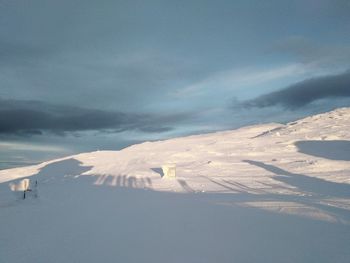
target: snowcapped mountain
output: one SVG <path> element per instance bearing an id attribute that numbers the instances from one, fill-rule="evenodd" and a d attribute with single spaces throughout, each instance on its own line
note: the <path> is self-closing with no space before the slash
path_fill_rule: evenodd
<path id="1" fill-rule="evenodd" d="M 313 116 L 284 125 L 275 123 L 251 126 L 234 130 L 139 144 L 117 151 L 99 151 L 71 156 L 33 166 L 17 168 L 0 171 L 0 258 L 7 262 L 119 262 L 349 262 L 350 222 L 350 108 L 342 108 L 330 112 Z M 37 183 L 36 197 L 30 192 L 25 200 L 11 190 L 8 184 L 17 182 L 23 178 L 28 178 Z M 176 178 L 164 177 L 162 166 L 170 163 L 176 165 Z"/>

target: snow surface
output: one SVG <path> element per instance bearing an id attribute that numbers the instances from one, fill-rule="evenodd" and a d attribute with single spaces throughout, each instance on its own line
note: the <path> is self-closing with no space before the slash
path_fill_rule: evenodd
<path id="1" fill-rule="evenodd" d="M 309 117 L 286 125 L 278 124 L 268 124 L 246 127 L 236 130 L 144 143 L 126 148 L 120 151 L 101 151 L 81 154 L 47 162 L 37 165 L 0 171 L 0 262 L 179 262 L 350 262 L 350 108 L 342 108 L 334 111 Z M 27 199 L 22 201 L 20 192 L 11 192 L 10 186 L 24 178 L 38 181 L 37 189 L 27 194 Z M 176 178 L 164 178 L 161 166 L 168 163 L 176 163 Z"/>

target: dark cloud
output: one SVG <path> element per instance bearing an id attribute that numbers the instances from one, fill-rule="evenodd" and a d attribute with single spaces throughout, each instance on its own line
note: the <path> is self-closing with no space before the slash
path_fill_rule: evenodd
<path id="1" fill-rule="evenodd" d="M 46 132 L 54 133 L 58 135 L 62 135 L 68 132 L 90 131 L 95 130 L 99 131 L 108 130 L 115 132 L 121 132 L 129 130 L 134 130 L 149 133 L 165 132 L 174 129 L 168 126 L 180 120 L 186 119 L 186 114 L 173 115 L 167 116 L 118 112 L 112 112 L 94 109 L 81 108 L 77 107 L 58 105 L 53 105 L 38 101 L 8 100 L 0 99 L 0 134 L 19 135 L 24 135 L 28 136 L 35 135 L 40 135 Z"/>
<path id="2" fill-rule="evenodd" d="M 299 108 L 307 105 L 317 100 L 324 99 L 350 97 L 350 70 L 344 73 L 336 75 L 319 77 L 306 80 L 295 84 L 281 90 L 262 95 L 254 99 L 239 103 L 239 105 L 248 108 L 256 107 L 261 108 L 280 105 L 286 108 L 293 109 Z"/>

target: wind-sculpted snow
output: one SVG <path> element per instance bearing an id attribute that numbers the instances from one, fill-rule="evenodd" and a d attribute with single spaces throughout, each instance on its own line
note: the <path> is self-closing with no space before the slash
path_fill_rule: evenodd
<path id="1" fill-rule="evenodd" d="M 0 258 L 4 256 L 6 262 L 192 262 L 349 262 L 350 222 L 350 109 L 345 108 L 310 117 L 288 124 L 269 124 L 246 127 L 236 130 L 173 139 L 165 141 L 147 142 L 118 151 L 101 151 L 76 155 L 33 166 L 0 171 L 0 237 Z M 38 197 L 19 200 L 10 192 L 9 185 L 25 177 L 38 181 Z M 161 166 L 168 163 L 176 164 L 176 178 L 165 178 Z"/>

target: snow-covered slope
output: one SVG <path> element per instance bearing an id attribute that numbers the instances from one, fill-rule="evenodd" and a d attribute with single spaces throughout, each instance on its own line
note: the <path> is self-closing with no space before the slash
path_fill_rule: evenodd
<path id="1" fill-rule="evenodd" d="M 256 125 L 235 130 L 173 139 L 165 141 L 147 142 L 129 147 L 120 151 L 100 151 L 75 155 L 33 166 L 0 171 L 0 183 L 38 174 L 45 174 L 45 170 L 52 165 L 64 167 L 64 163 L 68 160 L 76 160 L 78 166 L 85 170 L 81 175 L 93 177 L 96 185 L 104 185 L 138 188 L 146 188 L 158 191 L 191 192 L 218 192 L 233 193 L 240 192 L 242 187 L 246 186 L 246 191 L 254 193 L 262 192 L 295 192 L 296 189 L 274 179 L 275 173 L 263 168 L 264 165 L 271 165 L 295 173 L 303 173 L 309 176 L 333 182 L 344 183 L 350 183 L 349 168 L 350 154 L 349 150 L 350 130 L 350 109 L 342 108 L 331 112 L 310 117 L 286 125 L 276 124 Z M 177 166 L 177 180 L 162 180 L 161 165 L 174 162 Z M 229 180 L 238 181 L 241 185 L 229 184 Z M 273 188 L 265 184 L 274 182 Z"/>
<path id="2" fill-rule="evenodd" d="M 343 108 L 286 124 L 268 124 L 246 127 L 236 130 L 138 144 L 119 151 L 101 151 L 75 155 L 33 166 L 0 171 L 0 254 L 6 258 L 5 262 L 95 262 L 100 259 L 106 262 L 312 262 L 350 262 L 349 242 L 350 236 L 350 108 Z M 31 197 L 21 201 L 8 187 L 9 183 L 25 177 L 38 182 L 38 198 Z M 177 177 L 173 179 L 163 177 L 161 166 L 167 163 L 175 163 Z"/>

